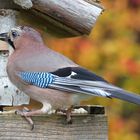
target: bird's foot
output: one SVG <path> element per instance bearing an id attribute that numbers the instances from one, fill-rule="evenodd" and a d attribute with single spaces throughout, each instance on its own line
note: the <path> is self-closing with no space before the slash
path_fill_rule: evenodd
<path id="1" fill-rule="evenodd" d="M 66 115 L 67 119 L 66 120 L 68 124 L 72 124 L 72 119 L 71 115 L 72 115 L 73 106 L 72 106 L 66 110 Z"/>
<path id="2" fill-rule="evenodd" d="M 16 110 L 15 113 L 16 114 L 21 116 L 25 118 L 25 119 L 31 126 L 31 130 L 35 129 L 34 128 L 34 123 L 31 117 L 32 115 L 31 114 L 32 110 L 31 112 L 28 108 L 24 107 L 23 110 Z"/>
<path id="3" fill-rule="evenodd" d="M 56 114 L 59 112 L 63 112 L 61 113 L 66 114 L 66 118 L 67 124 L 72 124 L 72 120 L 71 116 L 73 108 L 73 106 L 72 106 L 67 109 L 56 109 L 55 115 Z"/>
<path id="4" fill-rule="evenodd" d="M 40 115 L 47 113 L 51 110 L 51 105 L 47 103 L 42 105 L 44 106 L 40 109 L 32 111 L 25 107 L 24 106 L 23 110 L 17 110 L 15 113 L 20 115 L 26 119 L 29 123 L 31 126 L 31 130 L 35 129 L 34 128 L 34 124 L 32 118 L 31 120 L 31 116 Z"/>

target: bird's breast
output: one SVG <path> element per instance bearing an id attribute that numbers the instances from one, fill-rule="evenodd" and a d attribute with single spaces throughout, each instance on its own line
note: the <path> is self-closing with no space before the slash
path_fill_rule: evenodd
<path id="1" fill-rule="evenodd" d="M 33 86 L 29 86 L 31 87 L 28 87 L 25 91 L 31 98 L 42 103 L 47 103 L 51 104 L 51 106 L 55 109 L 68 107 L 75 104 L 75 102 L 73 102 L 74 93 L 69 93 L 57 90 L 49 89 L 45 88 L 47 89 L 40 88 Z"/>

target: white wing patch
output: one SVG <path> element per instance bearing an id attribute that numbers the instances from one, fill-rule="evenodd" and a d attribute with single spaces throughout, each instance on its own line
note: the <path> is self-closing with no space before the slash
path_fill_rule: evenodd
<path id="1" fill-rule="evenodd" d="M 71 76 L 74 76 L 78 74 L 72 71 L 71 75 L 70 75 L 65 78 L 71 78 Z"/>

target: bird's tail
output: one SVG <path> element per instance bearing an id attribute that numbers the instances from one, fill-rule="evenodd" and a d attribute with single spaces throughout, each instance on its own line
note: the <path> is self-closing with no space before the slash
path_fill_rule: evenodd
<path id="1" fill-rule="evenodd" d="M 22 72 L 18 74 L 18 76 L 28 83 L 39 87 L 42 88 L 50 88 L 65 91 L 72 93 L 70 92 L 76 92 L 93 96 L 100 96 L 112 98 L 112 97 L 117 98 L 134 103 L 140 105 L 140 96 L 124 90 L 120 88 L 110 84 L 104 81 L 98 81 L 82 80 L 70 78 L 62 77 L 57 76 L 49 73 L 41 72 Z"/>
<path id="2" fill-rule="evenodd" d="M 120 88 L 105 82 L 94 81 L 90 81 L 80 80 L 70 79 L 56 78 L 56 80 L 52 86 L 52 87 L 56 89 L 68 91 L 69 92 L 73 91 L 90 95 L 95 96 L 100 96 L 112 98 L 117 98 L 123 100 L 140 105 L 140 95 L 134 94 L 136 93 L 129 92 Z"/>
<path id="3" fill-rule="evenodd" d="M 127 101 L 133 103 L 140 105 L 140 95 L 135 94 L 124 90 L 121 90 L 117 92 L 115 91 L 111 91 L 111 96 L 109 97 L 112 97 Z"/>

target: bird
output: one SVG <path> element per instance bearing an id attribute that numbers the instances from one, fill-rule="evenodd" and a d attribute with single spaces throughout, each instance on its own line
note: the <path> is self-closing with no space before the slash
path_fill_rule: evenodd
<path id="1" fill-rule="evenodd" d="M 15 86 L 28 95 L 33 99 L 41 103 L 42 103 L 42 108 L 37 110 L 31 111 L 27 109 L 22 110 L 17 112 L 22 116 L 23 116 L 29 121 L 32 126 L 34 126 L 34 122 L 29 118 L 34 115 L 48 113 L 52 108 L 57 110 L 58 109 L 69 108 L 66 110 L 67 122 L 71 122 L 71 111 L 73 106 L 78 104 L 84 99 L 89 98 L 93 96 L 97 96 L 104 97 L 112 99 L 112 98 L 116 98 L 130 102 L 135 104 L 140 105 L 140 95 L 125 90 L 110 83 L 100 76 L 85 68 L 75 63 L 71 60 L 65 56 L 51 49 L 47 46 L 44 43 L 40 33 L 34 29 L 30 27 L 26 26 L 15 26 L 17 27 L 11 28 L 9 32 L 3 33 L 0 34 L 0 40 L 5 41 L 13 48 L 13 52 L 8 59 L 7 68 L 8 77 Z"/>

